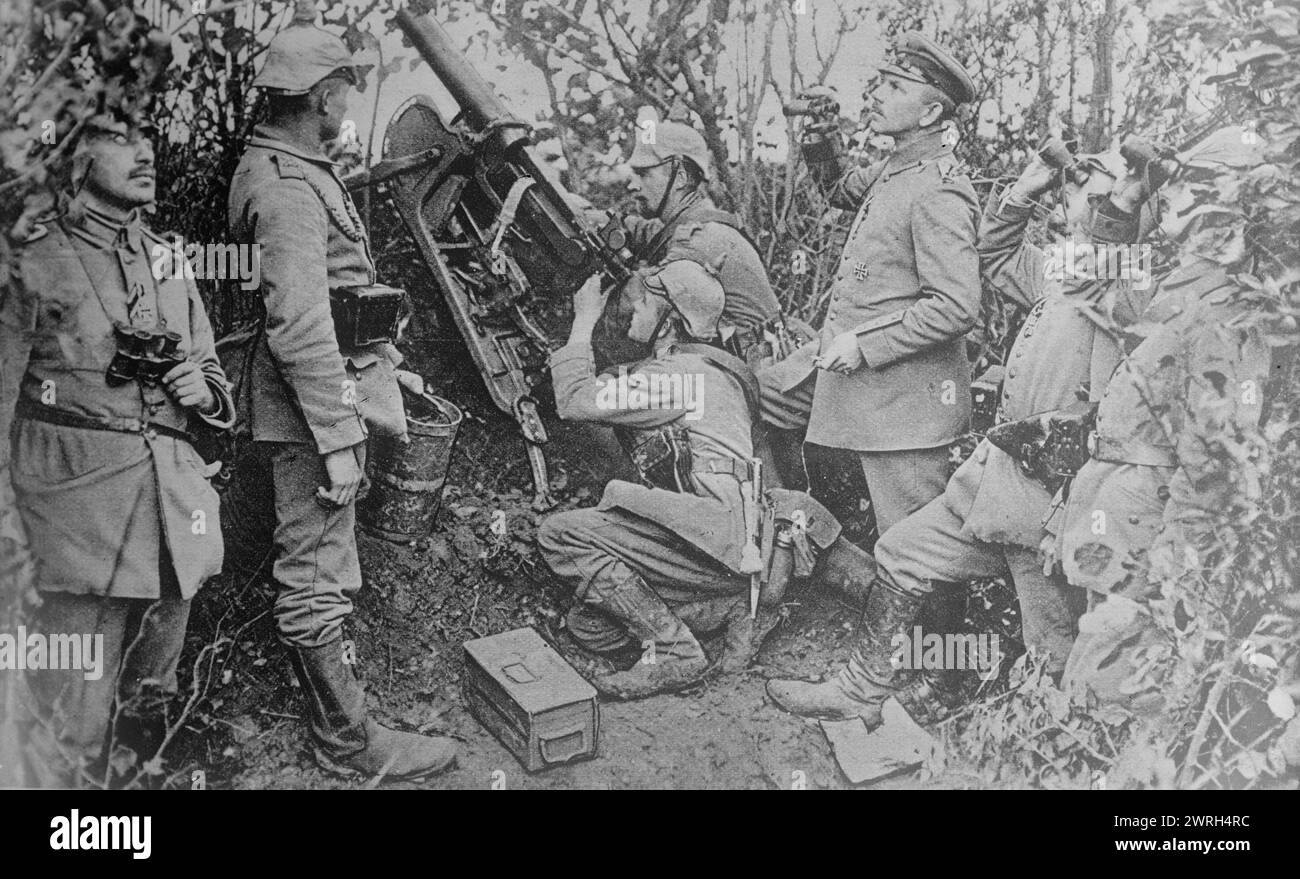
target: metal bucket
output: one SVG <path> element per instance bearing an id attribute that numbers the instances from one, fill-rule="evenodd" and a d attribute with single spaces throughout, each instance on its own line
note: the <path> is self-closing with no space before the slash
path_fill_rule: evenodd
<path id="1" fill-rule="evenodd" d="M 371 485 L 367 494 L 358 504 L 358 522 L 366 532 L 396 542 L 412 542 L 430 534 L 440 506 L 442 492 L 462 414 L 457 406 L 432 394 L 416 395 L 403 390 L 409 441 L 405 443 L 393 438 L 377 437 L 371 448 L 371 460 L 368 468 Z"/>

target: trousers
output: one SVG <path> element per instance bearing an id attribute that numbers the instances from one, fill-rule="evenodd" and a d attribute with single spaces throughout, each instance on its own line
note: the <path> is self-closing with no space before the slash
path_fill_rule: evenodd
<path id="1" fill-rule="evenodd" d="M 26 729 L 27 764 L 37 787 L 62 787 L 74 784 L 79 768 L 96 760 L 104 748 L 112 721 L 119 714 L 147 715 L 161 710 L 177 690 L 177 666 L 183 646 L 190 605 L 174 588 L 173 596 L 155 600 L 51 592 L 42 594 L 43 602 L 29 623 L 34 633 L 44 636 L 48 645 L 54 636 L 102 636 L 102 648 L 91 647 L 98 656 L 97 668 L 87 668 L 90 658 L 83 650 L 81 668 L 29 670 L 26 676 L 26 702 L 19 716 Z"/>
<path id="2" fill-rule="evenodd" d="M 879 534 L 883 534 L 943 492 L 948 479 L 949 455 L 947 445 L 935 448 L 856 452 L 869 492 Z M 759 371 L 763 421 L 771 426 L 783 430 L 804 430 L 807 426 L 813 403 L 813 382 L 808 381 L 788 391 L 782 391 L 773 383 L 772 374 Z"/>
<path id="3" fill-rule="evenodd" d="M 310 444 L 254 442 L 240 460 L 235 479 L 223 499 L 222 516 L 223 533 L 229 545 L 228 568 L 247 574 L 270 554 L 272 578 L 276 591 L 273 611 L 281 641 L 289 646 L 318 647 L 340 637 L 344 621 L 353 610 L 353 597 L 362 585 L 355 531 L 355 505 L 326 509 L 317 502 L 316 489 L 330 484 L 321 455 Z"/>
<path id="4" fill-rule="evenodd" d="M 617 583 L 630 572 L 640 576 L 697 636 L 720 628 L 734 603 L 748 595 L 749 579 L 734 573 L 663 526 L 620 510 L 587 508 L 557 513 L 542 521 L 536 540 L 552 572 L 574 586 L 577 601 L 567 620 L 572 635 L 587 648 L 601 653 L 637 644 L 616 619 L 588 603 L 587 596 L 603 577 Z"/>

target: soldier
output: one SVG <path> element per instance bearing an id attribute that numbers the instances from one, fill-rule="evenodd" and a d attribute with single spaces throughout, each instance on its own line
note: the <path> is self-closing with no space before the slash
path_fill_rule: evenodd
<path id="1" fill-rule="evenodd" d="M 1049 673 L 1059 679 L 1074 639 L 1074 623 L 1081 609 L 1063 578 L 1045 575 L 1037 555 L 1053 499 L 1048 487 L 1030 475 L 1006 452 L 984 439 L 948 482 L 945 492 L 882 536 L 874 550 L 879 572 L 854 656 L 838 675 L 821 684 L 782 680 L 769 681 L 768 692 L 780 706 L 795 713 L 844 718 L 857 715 L 875 723 L 882 700 L 897 688 L 897 671 L 890 664 L 896 634 L 910 635 L 920 605 L 935 593 L 955 593 L 957 608 L 964 608 L 965 580 L 1008 575 L 1018 592 L 1025 645 L 1045 656 Z M 1048 255 L 1024 238 L 1037 201 L 1057 183 L 1062 197 L 1054 218 L 1066 231 L 1057 251 L 1069 240 L 1083 246 L 1129 236 L 1136 226 L 1117 227 L 1096 221 L 1092 200 L 1108 196 L 1128 213 L 1136 208 L 1139 193 L 1118 156 L 1080 156 L 1065 175 L 1036 157 L 1013 185 L 991 196 L 981 224 L 978 247 L 984 279 L 1013 302 L 1030 310 L 1010 351 L 997 419 L 1001 423 L 1068 407 L 1092 387 L 1097 397 L 1120 358 L 1120 344 L 1101 327 L 1114 325 L 1114 314 L 1137 315 L 1144 309 L 1151 280 L 1091 278 L 1048 280 Z"/>
<path id="2" fill-rule="evenodd" d="M 974 99 L 974 86 L 961 65 L 920 34 L 908 34 L 900 41 L 898 63 L 883 69 L 879 85 L 870 93 L 872 130 L 894 137 L 895 151 L 876 167 L 842 172 L 837 161 L 809 161 L 810 171 L 836 207 L 857 211 L 832 285 L 829 309 L 818 341 L 805 345 L 784 361 L 760 370 L 764 421 L 780 429 L 807 428 L 807 442 L 857 452 L 869 491 L 880 535 L 944 491 L 948 469 L 948 446 L 968 428 L 970 371 L 962 338 L 978 319 L 981 292 L 975 243 L 976 197 L 969 180 L 959 171 L 946 137 L 955 108 Z"/>
<path id="3" fill-rule="evenodd" d="M 725 294 L 720 340 L 730 352 L 753 364 L 771 350 L 764 347 L 765 332 L 774 334 L 781 312 L 759 252 L 736 216 L 716 208 L 705 189 L 710 165 L 708 149 L 702 135 L 683 122 L 649 120 L 655 127 L 639 133 L 629 160 L 643 217 L 627 217 L 632 250 L 653 266 L 688 258 L 715 270 Z M 640 359 L 648 352 L 628 339 L 626 329 L 633 309 L 628 294 L 609 300 L 605 314 L 596 332 L 598 367 Z"/>
<path id="4" fill-rule="evenodd" d="M 357 346 L 331 318 L 331 291 L 375 284 L 376 274 L 364 227 L 323 146 L 339 135 L 349 87 L 357 80 L 353 61 L 341 39 L 313 26 L 310 12 L 273 39 L 255 85 L 264 89 L 268 121 L 257 127 L 231 183 L 228 219 L 233 239 L 260 247 L 264 321 L 252 352 L 249 418 L 254 448 L 228 503 L 231 519 L 242 519 L 241 506 L 252 508 L 267 485 L 274 493 L 275 615 L 280 637 L 288 647 L 310 708 L 316 760 L 331 772 L 415 779 L 446 769 L 456 759 L 453 741 L 390 730 L 370 718 L 342 629 L 362 580 L 354 531 L 354 502 L 362 483 L 367 437 L 371 432 L 404 438 L 406 425 L 396 368 L 402 359 L 391 342 Z"/>
<path id="5" fill-rule="evenodd" d="M 1258 432 L 1265 385 L 1272 368 L 1270 350 L 1261 330 L 1242 319 L 1252 310 L 1251 289 L 1236 279 L 1231 256 L 1196 252 L 1160 283 L 1142 320 L 1149 333 L 1120 364 L 1100 400 L 1088 460 L 1073 479 L 1064 508 L 1048 529 L 1059 532 L 1058 556 L 1069 583 L 1087 590 L 1089 612 L 1079 620 L 1080 634 L 1067 661 L 1063 683 L 1068 690 L 1089 691 L 1103 704 L 1121 704 L 1141 713 L 1156 713 L 1165 705 L 1159 673 L 1139 671 L 1164 638 L 1146 605 L 1166 583 L 1188 574 L 1211 584 L 1217 516 L 1258 502 L 1267 449 Z M 1242 214 L 1190 198 L 1190 185 L 1260 162 L 1251 150 L 1237 143 L 1240 156 L 1220 155 L 1221 161 L 1186 161 L 1171 190 L 1161 228 L 1172 241 L 1241 241 Z M 1180 592 L 1182 610 L 1211 628 L 1227 630 L 1221 615 L 1230 599 L 1196 587 Z M 1240 129 L 1226 129 L 1227 141 L 1241 141 Z"/>
<path id="6" fill-rule="evenodd" d="M 554 573 L 575 585 L 578 602 L 568 616 L 568 630 L 583 647 L 598 653 L 614 653 L 629 647 L 647 651 L 631 670 L 599 672 L 592 681 L 602 692 L 624 699 L 679 689 L 700 679 L 709 664 L 697 636 L 727 626 L 727 669 L 741 668 L 755 649 L 748 625 L 750 576 L 741 573 L 744 550 L 758 521 L 753 510 L 747 520 L 744 498 L 753 448 L 751 432 L 758 394 L 753 375 L 741 360 L 706 343 L 716 336 L 725 298 L 720 283 L 694 261 L 682 259 L 634 279 L 627 288 L 633 311 L 628 332 L 634 343 L 654 346 L 651 358 L 621 367 L 618 376 L 596 373 L 591 337 L 604 306 L 597 278 L 588 282 L 575 296 L 573 329 L 567 345 L 552 355 L 551 367 L 558 412 L 562 418 L 605 423 L 629 429 L 634 439 L 633 457 L 647 485 L 611 480 L 598 506 L 553 514 L 539 527 L 538 544 Z M 793 518 L 794 507 L 803 508 L 807 540 L 800 550 L 808 554 L 843 543 L 835 518 L 805 495 L 774 490 L 775 515 Z"/>
<path id="7" fill-rule="evenodd" d="M 154 155 L 148 132 L 132 116 L 108 107 L 87 121 L 75 146 L 60 214 L 46 219 L 20 242 L 16 269 L 0 306 L 0 436 L 12 439 L 10 466 L 18 507 L 37 562 L 37 586 L 41 601 L 29 623 L 51 651 L 57 643 L 77 642 L 83 668 L 30 670 L 27 712 L 29 767 L 38 786 L 77 786 L 82 768 L 99 757 L 114 718 L 112 741 L 134 749 L 141 763 L 153 756 L 166 730 L 165 702 L 177 689 L 176 673 L 192 597 L 221 567 L 223 553 L 217 497 L 189 432 L 198 421 L 223 429 L 233 421 L 233 402 L 215 353 L 213 336 L 197 287 L 184 270 L 155 272 L 156 252 L 173 253 L 173 245 L 146 228 L 140 212 L 155 199 Z"/>

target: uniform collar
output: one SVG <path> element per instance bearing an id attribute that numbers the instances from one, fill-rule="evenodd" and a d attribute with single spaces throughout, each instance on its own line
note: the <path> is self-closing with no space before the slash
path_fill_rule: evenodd
<path id="1" fill-rule="evenodd" d="M 117 219 L 83 202 L 79 202 L 69 214 L 73 228 L 83 239 L 102 248 L 125 249 L 138 253 L 143 252 L 143 211 L 139 208 L 132 209 L 124 220 Z"/>
<path id="2" fill-rule="evenodd" d="M 263 123 L 255 126 L 252 136 L 249 141 L 250 145 L 274 150 L 317 164 L 325 165 L 332 168 L 337 166 L 336 162 L 328 158 L 322 150 L 307 151 L 291 143 L 282 129 L 269 123 Z"/>
<path id="3" fill-rule="evenodd" d="M 940 127 L 931 131 L 923 132 L 914 139 L 902 147 L 895 149 L 889 156 L 884 173 L 889 176 L 912 167 L 952 154 L 952 148 L 944 143 L 945 128 Z"/>

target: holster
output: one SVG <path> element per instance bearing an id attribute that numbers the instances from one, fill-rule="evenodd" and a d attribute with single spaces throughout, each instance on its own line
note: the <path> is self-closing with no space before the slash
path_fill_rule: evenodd
<path id="1" fill-rule="evenodd" d="M 691 492 L 692 456 L 688 429 L 674 426 L 665 426 L 652 431 L 639 431 L 634 433 L 619 431 L 618 435 L 643 482 L 652 487 L 678 492 Z"/>
<path id="2" fill-rule="evenodd" d="M 404 290 L 383 285 L 364 286 L 330 289 L 331 311 L 340 351 L 357 350 L 374 344 L 395 342 L 406 294 Z"/>
<path id="3" fill-rule="evenodd" d="M 986 370 L 971 386 L 971 429 L 974 433 L 985 434 L 995 425 L 1004 377 L 1004 367 L 995 365 Z"/>
<path id="4" fill-rule="evenodd" d="M 1096 423 L 1097 403 L 1081 402 L 1066 408 L 995 426 L 986 435 L 991 443 L 1011 455 L 1026 474 L 1040 482 L 1053 494 L 1068 480 L 1076 474 L 1090 456 L 1088 439 Z"/>

